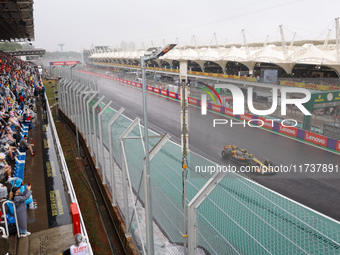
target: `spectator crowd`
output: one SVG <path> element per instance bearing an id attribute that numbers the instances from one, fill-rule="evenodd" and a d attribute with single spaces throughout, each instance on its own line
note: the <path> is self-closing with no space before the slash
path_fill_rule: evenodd
<path id="1" fill-rule="evenodd" d="M 23 127 L 28 125 L 29 129 L 34 129 L 34 124 L 36 117 L 36 100 L 44 96 L 45 91 L 40 81 L 38 68 L 32 64 L 25 62 L 6 53 L 0 51 L 0 201 L 3 202 L 9 199 L 12 203 L 6 203 L 8 216 L 7 220 L 10 233 L 16 229 L 16 224 L 18 225 L 21 237 L 25 237 L 31 234 L 27 230 L 27 209 L 33 209 L 37 208 L 37 202 L 32 198 L 31 183 L 25 184 L 25 181 L 15 175 L 14 166 L 15 157 L 21 152 L 27 152 L 27 155 L 36 156 L 33 149 L 34 145 L 28 142 L 28 136 L 23 134 Z M 3 223 L 4 217 L 3 212 L 0 211 L 1 220 Z M 13 204 L 17 215 L 17 221 L 15 220 Z"/>

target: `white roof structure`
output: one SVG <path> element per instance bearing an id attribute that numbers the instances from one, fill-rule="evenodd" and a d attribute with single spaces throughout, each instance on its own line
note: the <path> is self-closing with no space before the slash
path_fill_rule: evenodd
<path id="1" fill-rule="evenodd" d="M 312 64 L 316 63 L 316 62 L 321 65 L 327 65 L 338 64 L 339 62 L 337 58 L 337 55 L 335 51 L 323 50 L 314 46 L 315 45 L 306 45 L 306 47 L 303 46 L 302 49 L 296 52 L 292 56 L 293 61 L 297 63 Z"/>
<path id="2" fill-rule="evenodd" d="M 275 61 L 277 63 L 286 63 L 286 60 L 283 51 L 281 51 L 276 49 L 276 46 L 272 45 L 269 45 L 264 47 L 252 56 L 253 60 L 259 62 L 270 62 L 270 63 Z"/>
<path id="3" fill-rule="evenodd" d="M 283 68 L 288 73 L 290 74 L 295 64 L 305 64 L 325 66 L 331 67 L 340 75 L 340 59 L 336 43 L 325 45 L 319 43 L 318 45 L 310 44 L 305 44 L 301 46 L 285 46 L 265 45 L 261 47 L 257 46 L 241 47 L 234 45 L 227 47 L 213 47 L 201 46 L 181 48 L 177 47 L 159 59 L 172 63 L 172 61 L 181 61 L 186 60 L 198 63 L 204 71 L 204 63 L 207 61 L 214 62 L 221 66 L 222 70 L 225 71 L 225 64 L 230 61 L 245 64 L 251 71 L 257 63 L 268 63 L 275 64 Z M 110 53 L 102 52 L 101 53 L 95 52 L 89 57 L 94 60 L 108 59 L 110 62 L 123 61 L 127 63 L 130 61 L 140 62 L 140 58 L 144 53 L 144 51 L 122 51 Z"/>
<path id="4" fill-rule="evenodd" d="M 235 46 L 231 46 L 233 47 L 229 48 L 227 52 L 223 55 L 222 59 L 228 61 L 239 62 L 243 62 L 248 60 L 246 54 L 246 52 L 244 48 L 236 48 Z"/>

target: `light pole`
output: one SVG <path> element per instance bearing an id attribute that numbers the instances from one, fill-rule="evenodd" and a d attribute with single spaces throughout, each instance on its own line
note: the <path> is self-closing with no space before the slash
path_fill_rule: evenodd
<path id="1" fill-rule="evenodd" d="M 176 44 L 170 44 L 162 49 L 158 50 L 159 51 L 154 50 L 148 54 L 140 57 L 142 73 L 142 78 L 143 100 L 144 122 L 144 134 L 145 152 L 146 150 L 145 157 L 145 167 L 143 175 L 144 182 L 145 204 L 145 211 L 146 231 L 147 253 L 149 255 L 153 255 L 154 253 L 153 223 L 152 211 L 151 194 L 151 183 L 149 155 L 148 127 L 147 111 L 146 88 L 145 75 L 146 77 L 145 70 L 145 62 L 154 59 L 156 59 L 164 55 L 176 46 Z"/>
<path id="2" fill-rule="evenodd" d="M 187 77 L 187 72 L 188 66 L 187 61 L 180 61 L 180 77 L 181 93 L 181 104 L 182 108 L 181 113 L 181 129 L 182 133 L 181 136 L 182 158 L 182 171 L 183 193 L 183 206 L 184 230 L 183 237 L 184 251 L 184 255 L 188 255 L 188 247 L 187 243 L 188 233 L 187 215 L 186 192 L 187 174 L 188 162 L 187 158 L 189 149 L 188 120 L 188 96 Z"/>

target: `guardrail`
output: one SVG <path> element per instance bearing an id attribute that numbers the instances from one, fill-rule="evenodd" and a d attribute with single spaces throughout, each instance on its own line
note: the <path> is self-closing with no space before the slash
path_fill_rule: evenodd
<path id="1" fill-rule="evenodd" d="M 15 221 L 16 228 L 17 232 L 17 237 L 20 238 L 20 233 L 18 223 L 16 210 L 16 206 L 15 206 L 14 202 L 7 200 L 2 204 L 2 208 L 5 218 L 4 216 L 5 226 L 6 231 L 3 236 L 3 237 L 7 239 L 9 235 L 8 223 L 7 216 L 6 208 L 5 207 L 7 203 L 10 204 L 12 204 L 13 210 Z"/>
<path id="2" fill-rule="evenodd" d="M 68 169 L 63 152 L 58 135 L 54 122 L 46 94 L 45 93 L 46 103 L 47 113 L 52 132 L 54 143 L 55 146 L 58 153 L 59 161 L 64 179 L 66 183 L 67 189 L 71 199 L 72 203 L 75 203 L 78 209 L 80 218 L 80 224 L 81 232 L 84 238 L 84 241 L 87 243 L 88 247 L 89 255 L 93 255 L 94 254 L 90 243 L 86 229 L 80 209 L 78 203 L 75 191 L 74 190 L 71 178 Z"/>

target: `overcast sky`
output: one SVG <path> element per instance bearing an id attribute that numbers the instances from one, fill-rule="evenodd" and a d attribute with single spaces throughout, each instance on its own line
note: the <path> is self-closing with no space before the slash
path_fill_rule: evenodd
<path id="1" fill-rule="evenodd" d="M 335 38 L 335 18 L 340 16 L 340 0 L 334 0 L 244 0 L 240 1 L 218 0 L 174 0 L 170 1 L 158 0 L 98 0 L 94 1 L 86 0 L 34 0 L 34 9 L 35 42 L 32 43 L 38 48 L 44 48 L 48 51 L 60 51 L 59 43 L 65 43 L 64 51 L 79 51 L 83 48 L 88 49 L 93 45 L 119 46 L 122 41 L 129 42 L 134 41 L 139 49 L 144 41 L 146 47 L 151 46 L 151 40 L 157 46 L 163 46 L 163 39 L 168 43 L 176 43 L 178 37 L 180 45 L 190 44 L 194 34 L 199 44 L 216 44 L 213 35 L 216 31 L 219 44 L 226 43 L 242 43 L 243 39 L 240 30 L 245 29 L 248 42 L 264 42 L 268 34 L 270 42 L 280 40 L 279 25 L 283 24 L 286 40 L 293 38 L 293 33 L 297 32 L 296 40 L 307 39 L 325 39 L 327 35 L 327 30 L 332 29 L 332 38 Z"/>

